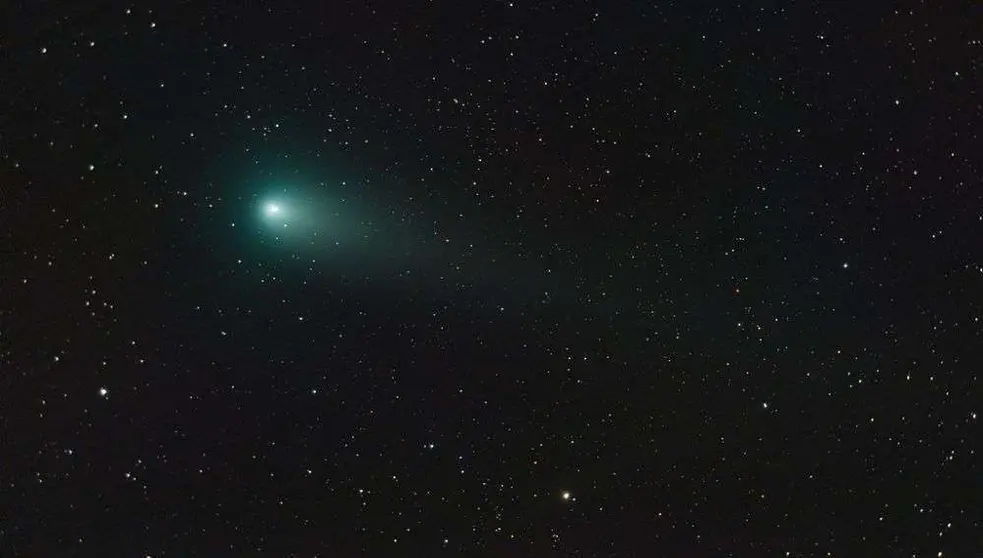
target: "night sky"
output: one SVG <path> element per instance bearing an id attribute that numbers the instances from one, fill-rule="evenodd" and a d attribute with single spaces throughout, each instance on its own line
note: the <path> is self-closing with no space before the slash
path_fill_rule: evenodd
<path id="1" fill-rule="evenodd" d="M 236 557 L 437 556 L 678 556 L 682 557 L 979 556 L 983 547 L 983 265 L 983 87 L 983 8 L 970 2 L 676 2 L 527 1 L 161 2 L 4 2 L 0 16 L 0 556 Z"/>

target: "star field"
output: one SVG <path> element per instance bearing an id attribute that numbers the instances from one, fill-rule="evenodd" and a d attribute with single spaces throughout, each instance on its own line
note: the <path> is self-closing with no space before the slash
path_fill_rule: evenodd
<path id="1" fill-rule="evenodd" d="M 323 556 L 840 556 L 971 557 L 983 552 L 983 388 L 983 191 L 980 149 L 983 12 L 967 3 L 886 3 L 491 2 L 205 3 L 178 2 L 125 5 L 54 2 L 16 3 L 0 8 L 0 510 L 0 556 Z"/>

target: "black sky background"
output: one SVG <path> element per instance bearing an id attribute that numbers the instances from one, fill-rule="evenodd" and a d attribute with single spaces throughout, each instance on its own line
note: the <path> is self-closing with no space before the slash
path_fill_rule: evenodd
<path id="1" fill-rule="evenodd" d="M 983 548 L 979 441 L 983 198 L 978 157 L 983 13 L 970 3 L 615 3 L 506 2 L 151 3 L 6 3 L 0 16 L 0 554 L 14 556 L 808 556 L 970 556 Z M 318 238 L 305 248 L 277 241 L 255 207 L 283 184 L 347 201 L 338 210 L 381 240 L 330 258 Z"/>

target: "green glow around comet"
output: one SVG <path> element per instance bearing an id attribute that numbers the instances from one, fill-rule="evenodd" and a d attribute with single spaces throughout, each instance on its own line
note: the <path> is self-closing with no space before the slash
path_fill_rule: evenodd
<path id="1" fill-rule="evenodd" d="M 287 254 L 291 257 L 304 261 L 332 262 L 332 266 L 347 273 L 402 273 L 411 267 L 423 264 L 427 259 L 424 255 L 425 245 L 408 225 L 392 217 L 391 212 L 385 212 L 362 202 L 340 187 L 318 182 L 316 186 L 290 186 L 258 192 L 252 201 L 257 233 L 261 244 L 273 250 L 271 254 Z"/>
<path id="2" fill-rule="evenodd" d="M 308 189 L 291 188 L 281 190 L 256 198 L 255 210 L 258 216 L 259 231 L 263 236 L 281 246 L 296 250 L 323 250 L 335 245 L 345 237 L 347 231 L 341 227 L 338 217 L 338 210 L 324 194 Z"/>
<path id="3" fill-rule="evenodd" d="M 277 201 L 267 201 L 262 204 L 262 211 L 265 221 L 270 224 L 279 227 L 287 227 L 292 219 L 297 218 L 293 211 L 288 211 L 287 207 L 283 202 Z"/>

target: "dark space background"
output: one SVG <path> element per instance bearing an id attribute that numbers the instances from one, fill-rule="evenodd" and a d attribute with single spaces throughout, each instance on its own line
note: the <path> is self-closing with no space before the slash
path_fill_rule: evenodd
<path id="1" fill-rule="evenodd" d="M 983 361 L 983 189 L 981 167 L 983 8 L 968 2 L 431 2 L 4 2 L 0 17 L 0 556 L 217 556 L 972 556 L 983 551 L 983 480 L 980 366 Z M 270 195 L 293 187 L 335 206 L 307 208 L 338 237 L 297 229 L 287 238 L 257 210 Z"/>

